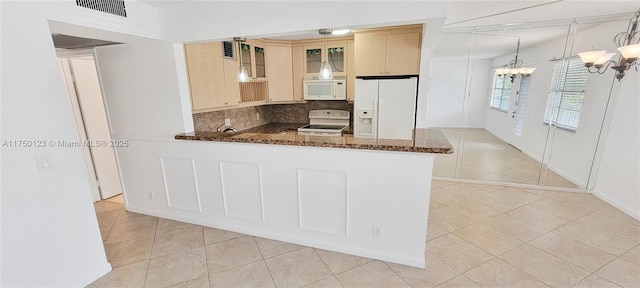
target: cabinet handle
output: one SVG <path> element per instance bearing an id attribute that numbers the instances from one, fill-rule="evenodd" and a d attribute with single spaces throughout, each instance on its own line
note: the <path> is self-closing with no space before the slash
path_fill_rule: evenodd
<path id="1" fill-rule="evenodd" d="M 228 102 L 225 102 L 225 105 L 228 105 Z"/>

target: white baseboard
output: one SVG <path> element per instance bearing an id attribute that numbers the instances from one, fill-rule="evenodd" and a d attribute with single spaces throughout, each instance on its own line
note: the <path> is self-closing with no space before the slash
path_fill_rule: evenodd
<path id="1" fill-rule="evenodd" d="M 630 208 L 623 203 L 613 198 L 609 197 L 607 193 L 597 190 L 594 189 L 591 193 L 600 199 L 633 218 L 639 221 L 640 221 L 640 211 Z"/>
<path id="2" fill-rule="evenodd" d="M 485 180 L 466 179 L 462 178 L 457 178 L 437 177 L 435 176 L 431 179 L 434 180 L 452 182 L 489 185 L 507 187 L 513 187 L 529 189 L 543 190 L 556 191 L 566 192 L 587 193 L 591 193 L 584 189 L 576 188 L 572 188 L 549 186 L 544 186 L 532 184 L 517 183 L 509 182 L 504 182 Z"/>
<path id="3" fill-rule="evenodd" d="M 365 249 L 327 241 L 319 240 L 313 238 L 289 235 L 271 231 L 270 230 L 244 227 L 216 221 L 211 221 L 164 211 L 158 211 L 150 209 L 132 206 L 127 206 L 127 211 L 149 215 L 214 228 L 275 240 L 311 247 L 343 253 L 368 258 L 376 259 L 421 268 L 425 268 L 425 258 L 415 258 L 381 252 L 376 250 Z"/>

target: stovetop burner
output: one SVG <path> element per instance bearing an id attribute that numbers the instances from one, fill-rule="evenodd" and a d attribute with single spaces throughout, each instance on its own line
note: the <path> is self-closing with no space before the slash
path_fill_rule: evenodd
<path id="1" fill-rule="evenodd" d="M 350 112 L 341 110 L 313 110 L 309 112 L 310 123 L 302 127 L 298 128 L 298 134 L 303 135 L 311 135 L 334 136 L 342 136 L 342 131 L 348 127 L 350 122 Z"/>
<path id="2" fill-rule="evenodd" d="M 333 130 L 341 130 L 347 127 L 344 126 L 342 125 L 320 125 L 312 124 L 308 124 L 300 128 L 309 129 L 314 129 Z"/>

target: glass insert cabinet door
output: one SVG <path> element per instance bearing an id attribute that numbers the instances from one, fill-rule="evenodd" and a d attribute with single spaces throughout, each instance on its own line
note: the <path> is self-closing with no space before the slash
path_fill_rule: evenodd
<path id="1" fill-rule="evenodd" d="M 265 66 L 265 49 L 261 47 L 255 46 L 254 45 L 255 66 L 255 77 L 261 78 L 265 78 L 266 77 Z"/>
<path id="2" fill-rule="evenodd" d="M 249 76 L 250 77 L 254 77 L 254 76 L 252 68 L 251 45 L 250 44 L 242 43 L 240 47 L 241 54 L 242 58 L 242 64 L 247 71 Z"/>
<path id="3" fill-rule="evenodd" d="M 345 72 L 345 48 L 343 47 L 331 47 L 327 49 L 327 56 L 328 62 L 332 68 L 332 72 L 336 73 L 337 72 Z"/>
<path id="4" fill-rule="evenodd" d="M 306 73 L 311 74 L 315 73 L 319 73 L 322 61 L 326 61 L 330 64 L 333 73 L 346 73 L 345 66 L 346 62 L 345 57 L 346 48 L 342 45 L 338 47 L 328 47 L 325 56 L 324 53 L 323 48 L 314 48 L 306 49 Z"/>
<path id="5" fill-rule="evenodd" d="M 306 49 L 306 73 L 319 73 L 322 61 L 322 50 L 324 49 L 318 48 L 314 48 L 310 49 Z"/>

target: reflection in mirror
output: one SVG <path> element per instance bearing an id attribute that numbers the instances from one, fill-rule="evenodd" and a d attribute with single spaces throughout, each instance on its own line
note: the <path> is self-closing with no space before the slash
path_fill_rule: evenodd
<path id="1" fill-rule="evenodd" d="M 618 33 L 627 29 L 628 17 L 616 17 L 605 17 L 578 19 L 572 24 L 568 34 L 567 46 L 564 58 L 558 57 L 548 64 L 548 69 L 554 71 L 553 78 L 558 78 L 558 83 L 550 86 L 546 108 L 545 123 L 552 125 L 547 140 L 548 146 L 545 152 L 545 164 L 540 184 L 550 186 L 588 188 L 588 183 L 593 183 L 594 171 L 599 162 L 599 151 L 604 143 L 601 143 L 602 135 L 606 132 L 603 127 L 609 127 L 605 122 L 613 111 L 607 111 L 611 105 L 612 97 L 618 94 L 619 83 L 615 78 L 615 73 L 589 74 L 583 62 L 577 57 L 578 53 L 596 48 L 616 52 L 616 47 L 612 39 Z M 610 37 L 593 37 L 593 35 L 607 35 Z"/>
<path id="2" fill-rule="evenodd" d="M 436 38 L 431 65 L 431 84 L 429 95 L 429 101 L 427 115 L 429 128 L 440 128 L 454 148 L 454 154 L 437 154 L 434 161 L 434 177 L 456 178 L 460 172 L 459 170 L 461 157 L 460 149 L 465 129 L 466 116 L 464 102 L 467 83 L 470 74 L 468 58 L 471 38 L 469 34 L 441 34 Z"/>
<path id="3" fill-rule="evenodd" d="M 602 149 L 600 141 L 606 126 L 607 112 L 617 88 L 613 73 L 609 75 L 588 74 L 584 65 L 576 56 L 579 52 L 590 50 L 592 46 L 611 51 L 617 47 L 607 38 L 594 39 L 592 35 L 613 35 L 625 29 L 628 19 L 622 19 L 619 15 L 525 24 L 515 29 L 506 25 L 443 29 L 436 42 L 432 64 L 432 85 L 429 98 L 429 127 L 442 127 L 456 150 L 455 154 L 437 156 L 434 166 L 434 176 L 584 189 L 588 183 L 594 183 L 594 176 Z M 536 68 L 532 74 L 513 77 L 502 77 L 494 70 L 516 60 L 516 53 L 523 67 Z M 522 44 L 517 51 L 519 38 Z"/>
<path id="4" fill-rule="evenodd" d="M 530 184 L 537 184 L 542 164 L 525 149 L 526 145 L 530 149 L 542 149 L 544 141 L 533 137 L 523 128 L 529 122 L 526 116 L 530 100 L 532 81 L 538 76 L 519 73 L 522 67 L 535 67 L 535 63 L 520 53 L 520 31 L 503 32 L 499 31 L 474 33 L 474 52 L 469 58 L 475 68 L 468 98 L 473 105 L 468 106 L 473 109 L 467 109 L 467 119 L 477 119 L 473 129 L 467 129 L 462 149 L 461 178 L 490 181 Z M 512 69 L 497 74 L 497 69 Z M 501 51 L 507 51 L 504 55 L 496 56 Z"/>

